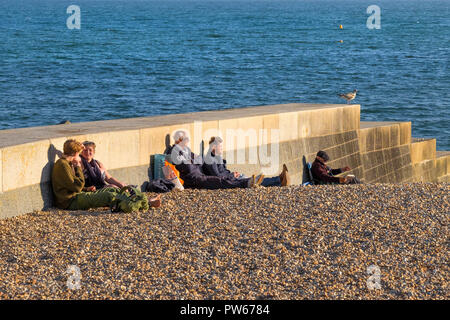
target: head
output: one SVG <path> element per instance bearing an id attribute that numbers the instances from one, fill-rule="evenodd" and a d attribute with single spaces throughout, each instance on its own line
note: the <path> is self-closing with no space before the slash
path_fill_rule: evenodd
<path id="1" fill-rule="evenodd" d="M 81 155 L 85 159 L 89 162 L 92 160 L 95 154 L 96 145 L 94 142 L 88 141 L 84 141 L 83 143 L 84 149 Z"/>
<path id="2" fill-rule="evenodd" d="M 329 157 L 327 153 L 324 151 L 319 151 L 316 156 L 316 158 L 317 158 L 324 163 L 327 163 L 325 162 L 329 161 Z"/>
<path id="3" fill-rule="evenodd" d="M 175 132 L 173 136 L 174 142 L 182 147 L 185 147 L 189 145 L 189 141 L 190 141 L 189 137 L 186 131 L 182 130 L 179 130 Z"/>
<path id="4" fill-rule="evenodd" d="M 80 152 L 82 152 L 84 148 L 83 144 L 79 142 L 74 139 L 70 139 L 66 141 L 65 142 L 63 146 L 63 155 L 67 158 L 75 158 L 79 156 Z"/>
<path id="5" fill-rule="evenodd" d="M 222 138 L 218 137 L 211 137 L 210 141 L 209 142 L 209 147 L 211 152 L 214 152 L 215 155 L 222 155 L 223 153 L 223 146 L 222 142 L 223 142 Z"/>

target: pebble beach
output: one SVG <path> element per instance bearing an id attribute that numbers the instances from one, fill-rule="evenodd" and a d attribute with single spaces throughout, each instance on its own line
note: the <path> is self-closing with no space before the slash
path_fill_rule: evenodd
<path id="1" fill-rule="evenodd" d="M 106 208 L 86 211 L 65 211 L 55 210 L 35 212 L 17 217 L 0 220 L 0 299 L 257 299 L 449 299 L 449 199 L 450 183 L 413 183 L 408 184 L 379 184 L 320 186 L 298 186 L 224 190 L 187 190 L 162 194 L 162 207 L 148 211 L 128 214 L 111 212 Z M 79 271 L 78 287 L 70 288 L 69 282 L 74 276 L 74 265 Z"/>

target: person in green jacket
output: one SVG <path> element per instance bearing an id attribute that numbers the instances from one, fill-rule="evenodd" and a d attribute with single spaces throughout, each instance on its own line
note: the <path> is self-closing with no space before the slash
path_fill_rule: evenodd
<path id="1" fill-rule="evenodd" d="M 105 188 L 95 192 L 82 192 L 85 182 L 80 160 L 79 154 L 83 151 L 84 147 L 81 143 L 73 139 L 69 139 L 64 143 L 63 150 L 63 156 L 55 164 L 52 171 L 52 184 L 54 196 L 54 203 L 56 207 L 60 209 L 77 210 L 86 210 L 90 208 L 105 207 L 110 205 L 117 194 L 120 190 L 116 188 Z"/>
<path id="2" fill-rule="evenodd" d="M 85 185 L 85 181 L 82 169 L 82 161 L 79 155 L 84 149 L 83 144 L 73 139 L 69 139 L 64 144 L 62 157 L 55 164 L 52 171 L 52 183 L 54 198 L 54 203 L 56 207 L 60 209 L 77 210 L 86 210 L 91 208 L 106 207 L 110 206 L 120 192 L 120 188 L 111 187 L 103 188 L 94 192 L 82 192 Z M 150 207 L 157 208 L 161 206 L 161 200 L 160 195 L 148 200 Z"/>

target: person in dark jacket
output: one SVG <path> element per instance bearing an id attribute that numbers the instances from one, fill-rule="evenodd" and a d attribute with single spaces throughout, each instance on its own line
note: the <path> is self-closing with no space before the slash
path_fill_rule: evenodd
<path id="1" fill-rule="evenodd" d="M 118 192 L 111 188 L 106 188 L 96 192 L 83 192 L 85 181 L 81 165 L 80 153 L 83 151 L 84 147 L 81 143 L 73 139 L 70 139 L 64 142 L 62 156 L 55 164 L 52 170 L 52 174 L 51 179 L 55 206 L 60 209 L 77 210 L 86 210 L 90 208 L 104 207 L 110 205 Z"/>
<path id="2" fill-rule="evenodd" d="M 202 166 L 203 162 L 201 157 L 195 155 L 189 148 L 189 138 L 185 131 L 180 130 L 175 133 L 173 139 L 174 137 L 175 144 L 168 149 L 166 153 L 170 156 L 169 161 L 174 164 L 176 169 L 180 172 L 180 179 L 184 180 L 184 188 L 211 189 L 242 188 L 252 187 L 261 183 L 263 179 L 263 175 L 256 177 L 241 179 L 230 179 L 226 177 L 208 176 L 202 171 Z"/>
<path id="3" fill-rule="evenodd" d="M 359 183 L 358 179 L 354 178 L 346 177 L 337 177 L 335 176 L 343 172 L 352 170 L 347 166 L 343 168 L 333 169 L 327 166 L 326 162 L 330 160 L 328 154 L 324 151 L 319 151 L 316 156 L 316 158 L 312 165 L 311 169 L 314 180 L 320 184 L 342 184 Z"/>
<path id="4" fill-rule="evenodd" d="M 89 191 L 93 192 L 97 190 L 110 187 L 119 188 L 119 189 L 127 185 L 121 182 L 113 177 L 109 173 L 103 164 L 99 161 L 93 158 L 95 154 L 96 148 L 96 143 L 89 141 L 83 141 L 84 149 L 80 155 L 82 162 L 82 168 L 85 180 L 85 186 L 83 191 Z"/>
<path id="5" fill-rule="evenodd" d="M 222 177 L 230 179 L 241 179 L 246 177 L 238 172 L 232 172 L 226 168 L 226 160 L 222 158 L 223 152 L 223 139 L 219 137 L 211 137 L 209 144 L 209 148 L 202 167 L 203 171 L 206 175 Z M 262 180 L 261 185 L 265 187 L 272 186 L 285 186 L 289 185 L 290 179 L 286 165 L 283 165 L 283 169 L 282 173 L 278 176 L 271 177 L 267 177 Z"/>
<path id="6" fill-rule="evenodd" d="M 231 179 L 238 179 L 242 175 L 237 172 L 232 172 L 226 168 L 226 160 L 222 156 L 223 152 L 223 148 L 222 144 L 223 140 L 219 137 L 212 137 L 209 143 L 209 148 L 205 157 L 204 162 L 202 168 L 205 174 L 211 176 L 216 176 Z"/>

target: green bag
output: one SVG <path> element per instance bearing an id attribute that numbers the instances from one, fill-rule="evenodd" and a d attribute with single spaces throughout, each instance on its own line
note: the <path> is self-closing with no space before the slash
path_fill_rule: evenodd
<path id="1" fill-rule="evenodd" d="M 137 189 L 130 186 L 126 186 L 121 188 L 120 192 L 116 195 L 115 199 L 111 202 L 111 212 L 123 212 L 127 213 L 141 211 L 145 211 L 149 210 L 149 206 L 148 199 L 144 193 Z"/>

